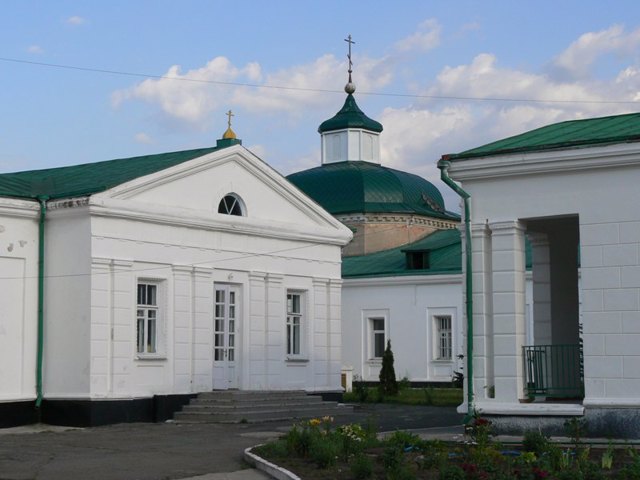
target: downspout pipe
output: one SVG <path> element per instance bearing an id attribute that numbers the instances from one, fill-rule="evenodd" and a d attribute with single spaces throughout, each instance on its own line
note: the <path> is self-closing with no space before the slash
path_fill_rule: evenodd
<path id="1" fill-rule="evenodd" d="M 43 355 L 44 333 L 44 275 L 45 253 L 45 224 L 47 209 L 48 196 L 37 196 L 40 207 L 38 237 L 38 250 L 39 254 L 38 261 L 38 299 L 37 322 L 37 347 L 36 370 L 36 400 L 35 407 L 39 409 L 43 399 Z"/>
<path id="2" fill-rule="evenodd" d="M 441 180 L 459 195 L 463 201 L 464 205 L 465 245 L 465 261 L 466 307 L 467 327 L 466 364 L 467 368 L 466 372 L 467 386 L 467 413 L 463 420 L 465 424 L 470 422 L 474 413 L 473 372 L 473 299 L 472 268 L 472 244 L 470 222 L 470 209 L 469 204 L 470 194 L 464 190 L 449 177 L 448 171 L 451 165 L 448 155 L 444 155 L 437 165 L 441 173 Z"/>

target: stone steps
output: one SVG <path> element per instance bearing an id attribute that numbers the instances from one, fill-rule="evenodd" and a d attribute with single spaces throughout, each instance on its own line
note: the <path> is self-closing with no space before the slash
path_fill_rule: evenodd
<path id="1" fill-rule="evenodd" d="M 352 408 L 334 402 L 322 401 L 320 396 L 308 395 L 302 391 L 276 391 L 272 392 L 254 391 L 202 392 L 180 411 L 174 414 L 174 422 L 179 423 L 257 423 L 277 421 L 291 421 L 329 416 L 337 416 L 352 412 Z"/>

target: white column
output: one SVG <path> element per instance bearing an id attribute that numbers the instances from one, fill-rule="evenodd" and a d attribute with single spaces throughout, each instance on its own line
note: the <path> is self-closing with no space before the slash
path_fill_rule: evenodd
<path id="1" fill-rule="evenodd" d="M 493 302 L 494 369 L 495 381 L 495 395 L 497 400 L 504 402 L 517 402 L 523 395 L 523 369 L 522 348 L 525 336 L 525 254 L 524 233 L 525 229 L 519 221 L 491 222 L 492 238 L 492 280 Z"/>
<path id="2" fill-rule="evenodd" d="M 197 392 L 208 391 L 212 389 L 213 365 L 213 285 L 212 277 L 213 269 L 202 267 L 194 267 L 192 274 L 192 280 L 193 304 L 191 322 L 191 392 Z"/>
<path id="3" fill-rule="evenodd" d="M 341 305 L 342 279 L 331 279 L 328 286 L 328 322 L 329 372 L 328 385 L 331 390 L 341 390 L 342 348 L 342 336 Z"/>
<path id="4" fill-rule="evenodd" d="M 125 260 L 113 259 L 112 264 L 112 305 L 113 325 L 112 344 L 113 342 L 112 355 L 113 368 L 112 393 L 118 396 L 130 395 L 134 388 L 131 376 L 131 356 L 135 349 L 135 331 L 136 317 L 134 308 L 136 303 L 136 287 L 134 279 L 133 262 Z"/>
<path id="5" fill-rule="evenodd" d="M 192 297 L 192 267 L 184 265 L 172 265 L 173 277 L 173 360 L 174 366 L 173 393 L 187 393 L 191 391 L 192 363 Z"/>
<path id="6" fill-rule="evenodd" d="M 286 313 L 285 309 L 286 295 L 283 284 L 284 280 L 284 276 L 280 274 L 270 273 L 266 277 L 265 345 L 266 374 L 265 383 L 266 389 L 276 388 L 286 383 L 286 379 L 281 377 L 283 359 L 286 351 L 285 340 L 286 336 L 285 323 Z"/>
<path id="7" fill-rule="evenodd" d="M 112 268 L 111 259 L 93 258 L 91 268 L 91 327 L 90 380 L 91 396 L 100 397 L 109 395 L 112 389 L 112 372 L 113 368 L 112 343 L 113 328 L 112 287 Z"/>
<path id="8" fill-rule="evenodd" d="M 266 320 L 267 304 L 267 296 L 266 273 L 254 271 L 249 273 L 249 295 L 250 299 L 248 317 L 248 349 L 250 370 L 251 374 L 248 381 L 246 388 L 253 389 L 266 389 L 265 381 L 268 374 L 267 353 L 267 324 Z"/>
<path id="9" fill-rule="evenodd" d="M 473 300 L 473 320 L 474 334 L 473 355 L 474 397 L 479 398 L 489 398 L 494 389 L 494 363 L 492 301 L 492 251 L 491 232 L 485 223 L 471 225 L 472 236 Z M 463 276 L 463 282 L 466 289 L 466 283 Z M 462 234 L 464 246 L 464 230 Z M 464 324 L 466 330 L 466 320 Z"/>
<path id="10" fill-rule="evenodd" d="M 549 241 L 547 234 L 534 232 L 528 232 L 527 235 L 532 247 L 532 269 L 533 291 L 533 324 L 534 326 L 533 337 L 535 345 L 548 345 L 552 343 L 551 327 L 552 323 L 551 306 L 550 258 Z"/>

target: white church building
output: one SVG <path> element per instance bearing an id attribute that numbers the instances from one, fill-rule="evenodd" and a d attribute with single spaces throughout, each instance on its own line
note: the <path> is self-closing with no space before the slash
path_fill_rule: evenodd
<path id="1" fill-rule="evenodd" d="M 352 239 L 351 231 L 286 181 L 283 177 L 244 147 L 230 128 L 216 147 L 107 161 L 97 163 L 0 175 L 0 427 L 39 420 L 50 423 L 93 425 L 123 421 L 146 421 L 164 419 L 196 393 L 214 389 L 293 390 L 322 393 L 341 392 L 341 248 Z"/>

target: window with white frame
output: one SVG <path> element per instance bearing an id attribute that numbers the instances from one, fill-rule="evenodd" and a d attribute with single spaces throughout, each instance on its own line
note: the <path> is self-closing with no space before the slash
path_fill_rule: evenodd
<path id="1" fill-rule="evenodd" d="M 159 282 L 140 280 L 137 285 L 137 308 L 136 331 L 136 353 L 141 356 L 148 355 L 152 356 L 160 353 L 161 315 L 159 300 L 159 294 L 160 286 Z"/>
<path id="2" fill-rule="evenodd" d="M 287 308 L 286 331 L 287 348 L 286 351 L 287 355 L 298 356 L 302 354 L 302 332 L 304 319 L 303 308 L 304 294 L 301 292 L 287 292 Z"/>
<path id="3" fill-rule="evenodd" d="M 370 359 L 381 359 L 384 353 L 386 336 L 385 329 L 385 317 L 369 317 L 370 341 Z"/>
<path id="4" fill-rule="evenodd" d="M 435 346 L 435 359 L 440 360 L 452 360 L 452 317 L 449 315 L 434 315 L 434 329 L 436 345 Z"/>

